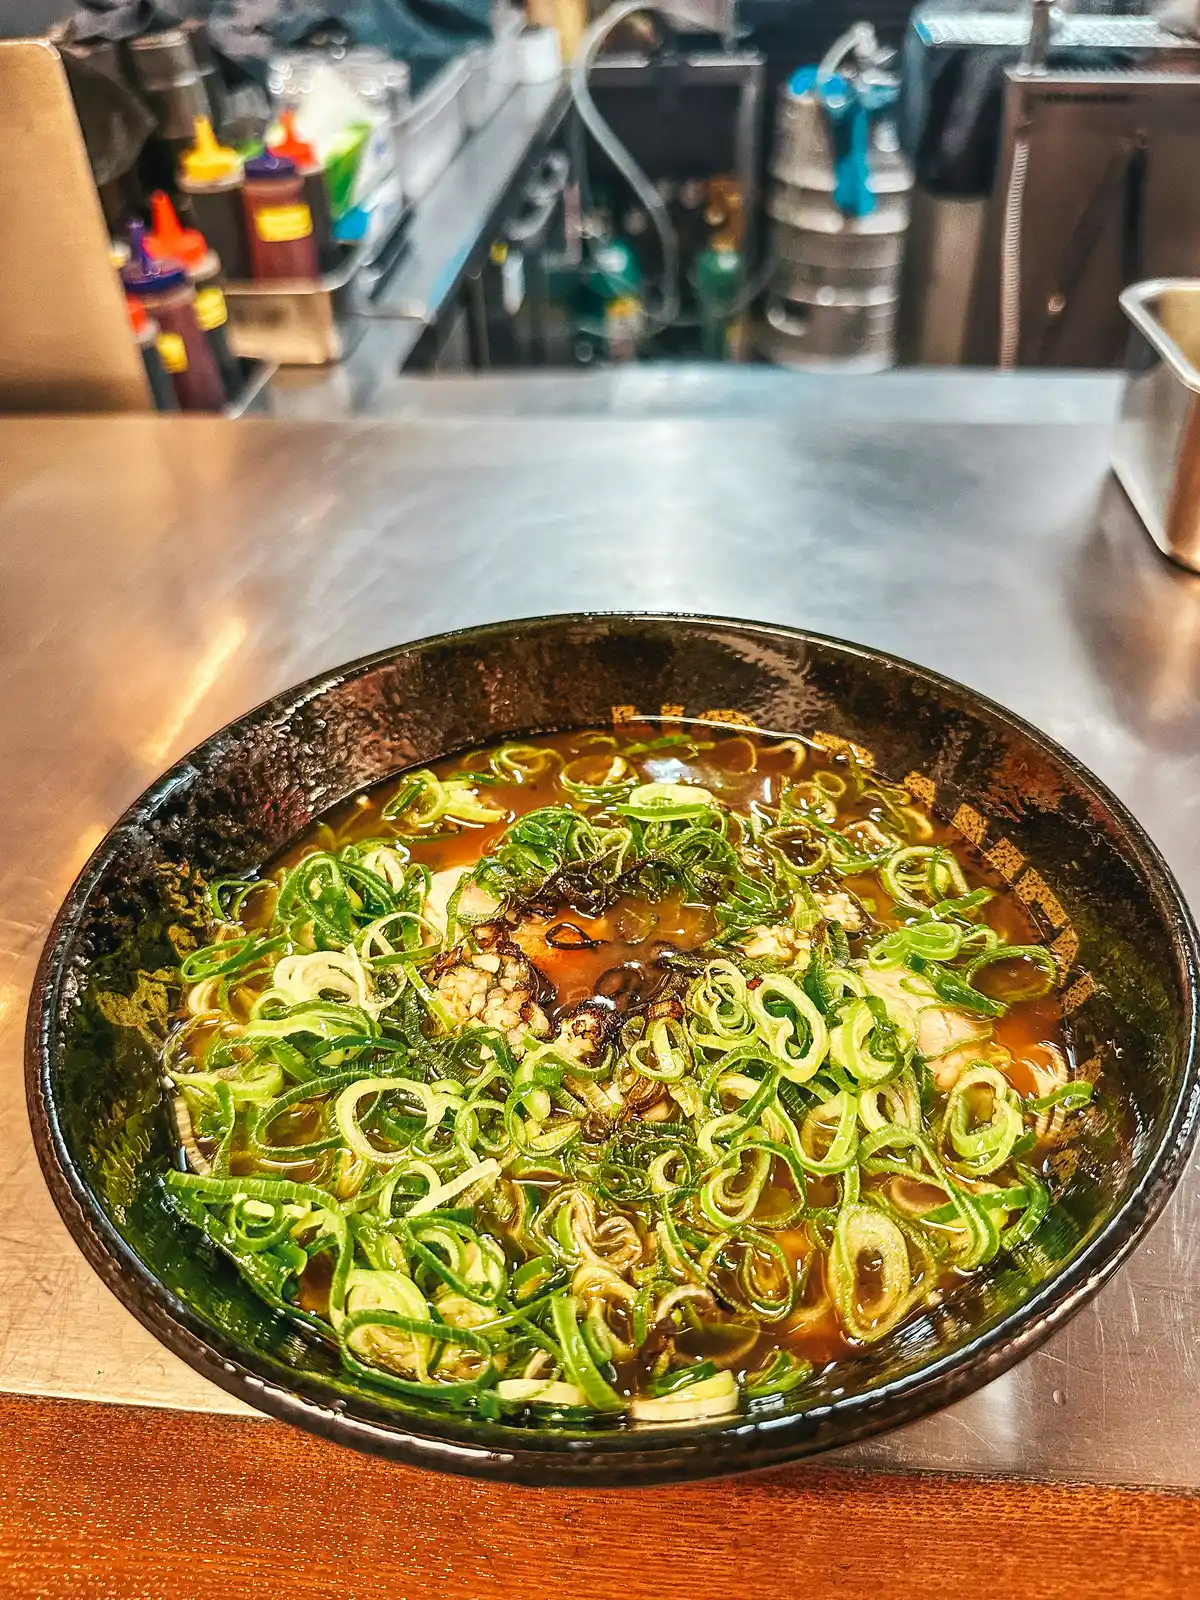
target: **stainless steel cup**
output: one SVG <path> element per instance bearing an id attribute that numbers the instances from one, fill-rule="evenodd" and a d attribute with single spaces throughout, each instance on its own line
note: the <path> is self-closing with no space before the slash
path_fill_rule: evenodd
<path id="1" fill-rule="evenodd" d="M 1119 299 L 1132 328 L 1127 365 L 1128 380 L 1114 447 L 1113 469 L 1156 544 L 1170 558 L 1195 571 L 1200 571 L 1200 280 L 1158 278 L 1130 286 Z"/>

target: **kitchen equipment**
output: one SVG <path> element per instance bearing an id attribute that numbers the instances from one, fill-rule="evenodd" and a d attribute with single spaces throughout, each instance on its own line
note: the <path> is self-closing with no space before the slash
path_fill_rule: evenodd
<path id="1" fill-rule="evenodd" d="M 157 344 L 160 334 L 159 326 L 148 314 L 139 300 L 129 297 L 127 301 L 132 332 L 138 347 L 154 407 L 159 412 L 179 411 L 179 406 L 172 380 L 163 363 Z"/>
<path id="2" fill-rule="evenodd" d="M 560 37 L 556 30 L 549 28 L 531 28 L 523 31 L 517 39 L 518 71 L 521 83 L 534 84 L 554 81 L 561 75 L 563 67 Z"/>
<path id="3" fill-rule="evenodd" d="M 756 339 L 761 354 L 778 366 L 864 374 L 890 369 L 894 360 L 894 340 L 898 300 L 885 289 L 863 289 L 854 284 L 841 289 L 826 285 L 816 288 L 792 281 L 786 298 L 777 292 L 768 293 Z"/>
<path id="4" fill-rule="evenodd" d="M 560 256 L 564 225 L 564 193 L 571 179 L 571 161 L 564 150 L 549 150 L 528 175 L 499 236 L 494 239 L 479 274 L 468 282 L 467 311 L 470 353 L 476 368 L 547 365 L 556 346 L 551 281 Z"/>
<path id="5" fill-rule="evenodd" d="M 339 1441 L 410 1462 L 517 1483 L 629 1484 L 720 1474 L 805 1456 L 909 1420 L 993 1379 L 1059 1328 L 1112 1273 L 1157 1217 L 1186 1164 L 1200 1101 L 1196 1032 L 1200 947 L 1184 898 L 1155 848 L 1123 805 L 1059 746 L 1008 712 L 953 682 L 870 649 L 788 629 L 719 619 L 590 614 L 495 624 L 392 649 L 279 695 L 199 746 L 136 802 L 89 859 L 54 924 L 36 978 L 27 1033 L 27 1094 L 39 1160 L 65 1223 L 109 1287 L 142 1322 L 201 1373 L 259 1408 Z M 840 1370 L 808 1403 L 695 1428 L 578 1429 L 495 1424 L 364 1391 L 344 1378 L 324 1344 L 263 1305 L 220 1257 L 179 1234 L 154 1181 L 176 1155 L 156 1046 L 176 995 L 159 974 L 176 961 L 170 934 L 198 914 L 205 878 L 254 870 L 333 803 L 406 767 L 522 730 L 602 724 L 666 707 L 721 720 L 738 713 L 762 728 L 825 734 L 865 749 L 881 771 L 905 778 L 1015 886 L 1063 966 L 1062 1002 L 1080 1068 L 1101 1054 L 1129 1101 L 1134 1139 L 1101 1118 L 1057 1174 L 1061 1187 L 1034 1245 L 1035 1274 L 1015 1255 L 876 1347 L 859 1372 Z"/>
<path id="6" fill-rule="evenodd" d="M 494 53 L 492 45 L 484 44 L 473 48 L 462 57 L 469 75 L 462 91 L 462 111 L 464 126 L 468 133 L 476 133 L 486 126 L 499 109 L 510 88 L 493 71 Z"/>
<path id="7" fill-rule="evenodd" d="M 510 87 L 522 81 L 522 43 L 526 32 L 520 12 L 509 9 L 494 21 L 493 54 L 493 75 L 503 84 Z"/>
<path id="8" fill-rule="evenodd" d="M 971 296 L 987 212 L 987 199 L 975 197 L 937 196 L 918 186 L 913 192 L 912 215 L 904 257 L 899 336 L 901 362 L 916 365 L 958 365 L 964 361 L 971 314 Z"/>
<path id="9" fill-rule="evenodd" d="M 286 366 L 325 365 L 345 358 L 362 332 L 351 316 L 352 283 L 364 254 L 362 247 L 346 251 L 342 265 L 308 283 L 259 283 L 244 281 L 227 283 L 225 291 L 229 315 L 228 338 L 233 352 L 244 360 L 266 361 Z"/>
<path id="10" fill-rule="evenodd" d="M 755 50 L 656 50 L 649 54 L 606 53 L 601 46 L 629 8 L 617 4 L 594 23 L 570 71 L 575 108 L 590 137 L 586 150 L 587 193 L 611 197 L 627 185 L 637 199 L 633 211 L 605 233 L 626 231 L 633 238 L 651 226 L 655 237 L 637 248 L 653 265 L 646 274 L 648 292 L 618 296 L 605 313 L 607 327 L 596 344 L 596 329 L 581 328 L 574 359 L 589 361 L 598 348 L 636 356 L 648 335 L 662 334 L 661 349 L 671 349 L 692 317 L 679 317 L 684 304 L 683 285 L 695 281 L 696 258 L 710 242 L 711 229 L 721 223 L 705 221 L 704 201 L 717 179 L 737 195 L 742 234 L 738 242 L 743 263 L 756 260 L 760 185 L 759 141 L 766 62 Z M 673 26 L 679 20 L 674 5 L 666 9 Z"/>
<path id="11" fill-rule="evenodd" d="M 912 175 L 889 112 L 898 87 L 870 26 L 856 25 L 835 42 L 818 67 L 798 69 L 779 93 L 768 202 L 774 270 L 757 337 L 758 351 L 770 360 L 792 366 L 853 364 L 854 371 L 879 371 L 893 364 L 899 283 L 909 218 Z"/>
<path id="12" fill-rule="evenodd" d="M 909 360 L 991 365 L 1002 353 L 1021 364 L 1100 366 L 1118 361 L 1124 342 L 1116 295 L 1131 280 L 1193 270 L 1177 260 L 1189 241 L 1190 172 L 1196 157 L 1179 143 L 1195 125 L 1195 112 L 1179 99 L 1172 110 L 1146 83 L 1194 73 L 1200 68 L 1200 43 L 1166 31 L 1154 17 L 1051 8 L 1047 38 L 1044 9 L 1035 17 L 1028 3 L 992 12 L 934 3 L 915 10 L 905 45 L 902 135 L 918 176 L 911 269 L 906 276 L 904 356 Z M 1020 307 L 1013 316 L 1017 250 L 1002 251 L 1006 208 L 1013 218 L 1008 238 L 1015 239 L 1022 195 L 1038 226 L 1025 230 L 1020 246 Z M 1123 167 L 1104 179 L 1112 156 L 1127 140 L 1140 147 L 1129 175 Z M 1080 245 L 1070 244 L 1093 195 L 1099 193 Z M 1004 261 L 1010 270 L 1008 316 L 1000 316 Z M 1125 268 L 1120 258 L 1125 246 L 1143 257 Z M 1019 70 L 1020 62 L 1044 57 L 1038 70 Z M 1062 305 L 1046 323 L 1046 306 L 1061 295 Z M 1026 148 L 1012 185 L 1014 157 L 1020 144 Z M 1065 265 L 1073 282 L 1065 294 L 1059 282 Z M 1001 321 L 1007 322 L 1007 349 L 1002 352 Z"/>
<path id="13" fill-rule="evenodd" d="M 818 234 L 837 237 L 841 245 L 843 259 L 852 260 L 858 253 L 857 241 L 861 238 L 886 234 L 901 241 L 901 255 L 909 217 L 909 195 L 904 191 L 876 194 L 875 208 L 863 216 L 848 216 L 840 211 L 833 200 L 831 190 L 801 189 L 781 184 L 773 187 L 767 198 L 766 209 L 768 216 L 803 235 Z M 808 242 L 798 238 L 796 248 Z"/>
<path id="14" fill-rule="evenodd" d="M 125 301 L 111 262 L 109 236 L 59 50 L 44 39 L 0 40 L 0 324 L 0 412 L 145 411 L 152 405 L 143 365 L 131 336 Z"/>
<path id="15" fill-rule="evenodd" d="M 228 398 L 225 381 L 215 353 L 197 314 L 197 292 L 183 263 L 173 259 L 154 259 L 146 249 L 143 224 L 135 222 L 130 225 L 131 258 L 121 271 L 121 279 L 127 294 L 138 298 L 160 327 L 157 349 L 173 382 L 181 410 L 221 412 Z"/>
<path id="16" fill-rule="evenodd" d="M 521 77 L 521 51 L 523 36 L 519 18 L 512 11 L 504 11 L 494 21 L 495 34 L 491 41 L 473 48 L 461 58 L 468 74 L 461 90 L 462 113 L 465 130 L 472 134 L 485 127 L 511 94 Z"/>
<path id="17" fill-rule="evenodd" d="M 312 145 L 299 136 L 295 123 L 295 108 L 287 106 L 279 114 L 277 136 L 269 139 L 268 148 L 273 154 L 282 156 L 291 161 L 303 178 L 303 197 L 311 216 L 320 272 L 332 271 L 340 264 L 340 248 L 333 237 L 328 188 L 323 164 Z"/>
<path id="18" fill-rule="evenodd" d="M 362 240 L 353 245 L 342 245 L 339 265 L 309 282 L 276 282 L 229 281 L 224 285 L 229 317 L 229 343 L 235 354 L 244 359 L 280 365 L 324 365 L 345 358 L 363 334 L 362 318 L 353 314 L 361 303 L 357 288 L 369 289 L 374 272 L 389 270 L 407 215 L 406 198 L 395 180 L 377 192 L 378 203 L 371 211 Z"/>
<path id="19" fill-rule="evenodd" d="M 249 249 L 243 195 L 244 165 L 234 148 L 218 143 L 208 118 L 198 117 L 194 126 L 195 145 L 181 152 L 176 182 L 183 199 L 189 219 L 217 252 L 230 279 L 247 279 L 250 274 Z"/>
<path id="20" fill-rule="evenodd" d="M 382 48 L 365 46 L 349 49 L 335 62 L 338 72 L 368 106 L 384 120 L 394 124 L 406 114 L 411 104 L 411 69 L 407 62 L 392 59 Z"/>
<path id="21" fill-rule="evenodd" d="M 1093 70 L 1104 64 L 1133 66 L 1143 71 L 1188 69 L 1197 52 L 1197 42 L 1166 30 L 1154 16 L 1050 8 L 1048 36 L 1044 29 L 1045 11 L 1037 13 L 1037 38 L 1033 40 L 1035 15 L 1028 1 L 992 11 L 933 0 L 914 9 L 904 47 L 903 145 L 916 163 L 918 183 L 937 194 L 980 195 L 990 188 L 998 145 L 997 113 L 1003 73 L 1031 57 L 1047 56 L 1054 69 Z"/>
<path id="22" fill-rule="evenodd" d="M 769 170 L 777 182 L 798 189 L 832 193 L 835 186 L 836 154 L 827 115 L 811 74 L 794 74 L 780 92 L 777 109 L 776 139 Z M 874 196 L 908 193 L 912 181 L 909 165 L 901 153 L 895 126 L 890 120 L 876 119 L 872 124 L 866 154 L 866 183 Z"/>
<path id="23" fill-rule="evenodd" d="M 1122 293 L 1120 304 L 1132 327 L 1127 365 L 1128 379 L 1113 455 L 1113 469 L 1158 547 L 1172 559 L 1200 573 L 1200 279 L 1159 279 L 1133 285 Z"/>
<path id="24" fill-rule="evenodd" d="M 1117 302 L 1123 288 L 1142 279 L 1191 274 L 1200 258 L 1200 217 L 1193 202 L 1194 174 L 1200 158 L 1200 60 L 1198 53 L 1189 72 L 1180 60 L 1173 71 L 1124 70 L 1022 73 L 1013 69 L 1006 76 L 1003 151 L 985 225 L 983 257 L 975 288 L 971 357 L 981 363 L 998 359 L 1000 365 L 1113 366 L 1121 362 L 1127 335 Z"/>
<path id="25" fill-rule="evenodd" d="M 269 58 L 267 65 L 267 89 L 272 105 L 278 108 L 298 108 L 312 89 L 314 72 L 323 59 L 319 52 L 309 49 L 275 50 Z"/>
<path id="26" fill-rule="evenodd" d="M 228 342 L 228 312 L 223 290 L 223 267 L 219 258 L 198 230 L 182 227 L 168 195 L 159 190 L 151 196 L 152 231 L 145 235 L 145 248 L 156 261 L 169 260 L 183 265 L 196 292 L 195 311 L 196 319 L 208 342 L 225 387 L 227 403 L 237 398 L 245 385 L 242 362 L 232 354 Z"/>
<path id="27" fill-rule="evenodd" d="M 269 149 L 247 161 L 242 192 L 252 280 L 263 282 L 310 280 L 317 278 L 320 269 L 313 214 L 307 202 L 307 179 L 295 162 Z"/>
<path id="28" fill-rule="evenodd" d="M 803 231 L 776 222 L 771 231 L 771 248 L 774 260 L 773 284 L 784 299 L 825 288 L 861 293 L 896 284 L 904 258 L 904 234 L 893 232 L 856 232 L 851 250 L 841 232 Z"/>
<path id="29" fill-rule="evenodd" d="M 226 102 L 227 98 L 206 22 L 198 18 L 188 18 L 180 21 L 180 29 L 190 46 L 201 91 L 211 110 L 214 128 L 225 133 Z"/>

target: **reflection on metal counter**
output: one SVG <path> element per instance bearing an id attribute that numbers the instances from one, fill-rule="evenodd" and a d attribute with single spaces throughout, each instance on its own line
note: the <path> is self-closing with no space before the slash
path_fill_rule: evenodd
<path id="1" fill-rule="evenodd" d="M 1158 547 L 1168 556 L 1195 571 L 1200 571 L 1200 280 L 1156 280 L 1132 286 L 1121 296 L 1121 306 L 1133 326 L 1128 363 L 1128 384 L 1114 449 L 1113 468 Z"/>

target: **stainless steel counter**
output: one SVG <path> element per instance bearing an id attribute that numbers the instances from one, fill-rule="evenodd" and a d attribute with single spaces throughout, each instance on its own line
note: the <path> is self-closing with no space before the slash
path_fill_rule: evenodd
<path id="1" fill-rule="evenodd" d="M 702 609 L 805 625 L 891 649 L 958 677 L 1033 719 L 1089 763 L 1139 813 L 1200 907 L 1200 584 L 1160 558 L 1107 478 L 1108 430 L 1103 423 L 980 424 L 830 421 L 804 417 L 460 420 L 314 425 L 170 418 L 0 422 L 0 1122 L 8 1141 L 0 1176 L 0 1389 L 219 1410 L 237 1406 L 175 1361 L 108 1296 L 69 1241 L 40 1182 L 24 1121 L 20 1051 L 25 1004 L 38 949 L 70 878 L 120 810 L 174 757 L 229 718 L 301 677 L 394 641 L 468 623 L 562 608 Z M 1040 1354 L 952 1410 L 847 1453 L 853 1463 L 1200 1487 L 1200 1177 L 1194 1167 L 1167 1215 L 1115 1282 Z"/>
<path id="2" fill-rule="evenodd" d="M 1000 374 L 961 369 L 898 369 L 866 377 L 834 373 L 806 373 L 767 366 L 675 361 L 615 364 L 584 369 L 523 369 L 468 374 L 408 376 L 391 372 L 367 388 L 350 385 L 309 391 L 302 411 L 291 393 L 276 399 L 271 414 L 285 420 L 345 420 L 351 416 L 421 420 L 610 418 L 815 420 L 860 423 L 1112 423 L 1117 416 L 1125 381 L 1120 373 L 1023 370 Z M 367 351 L 363 362 L 379 373 L 386 365 L 387 349 L 377 357 Z M 372 332 L 397 325 L 374 323 Z"/>

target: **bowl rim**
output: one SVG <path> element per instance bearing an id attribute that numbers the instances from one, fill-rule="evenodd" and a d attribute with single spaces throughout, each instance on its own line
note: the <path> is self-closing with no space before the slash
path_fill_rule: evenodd
<path id="1" fill-rule="evenodd" d="M 639 610 L 554 613 L 449 630 L 385 648 L 314 676 L 261 702 L 196 745 L 139 795 L 107 832 L 76 877 L 50 927 L 34 978 L 25 1033 L 25 1094 L 39 1165 L 59 1213 L 86 1259 L 127 1310 L 194 1370 L 252 1408 L 347 1446 L 404 1463 L 485 1479 L 541 1485 L 631 1485 L 696 1480 L 776 1465 L 841 1447 L 927 1415 L 994 1380 L 1042 1344 L 1102 1288 L 1160 1215 L 1184 1170 L 1200 1117 L 1200 936 L 1185 897 L 1164 857 L 1124 802 L 1058 742 L 984 693 L 890 652 L 803 628 L 706 614 Z M 799 1413 L 750 1417 L 731 1422 L 561 1436 L 513 1427 L 446 1416 L 444 1425 L 338 1399 L 299 1374 L 294 1388 L 258 1372 L 236 1341 L 211 1329 L 144 1264 L 111 1222 L 70 1156 L 50 1084 L 53 1047 L 67 956 L 92 893 L 129 827 L 152 817 L 182 783 L 197 778 L 230 741 L 263 722 L 287 717 L 305 704 L 404 655 L 447 644 L 487 644 L 515 633 L 607 623 L 701 630 L 716 628 L 786 639 L 900 671 L 936 691 L 950 691 L 1034 745 L 1108 812 L 1166 927 L 1183 982 L 1188 1028 L 1186 1057 L 1162 1133 L 1141 1177 L 1112 1215 L 1071 1261 L 986 1331 L 904 1375 Z"/>

